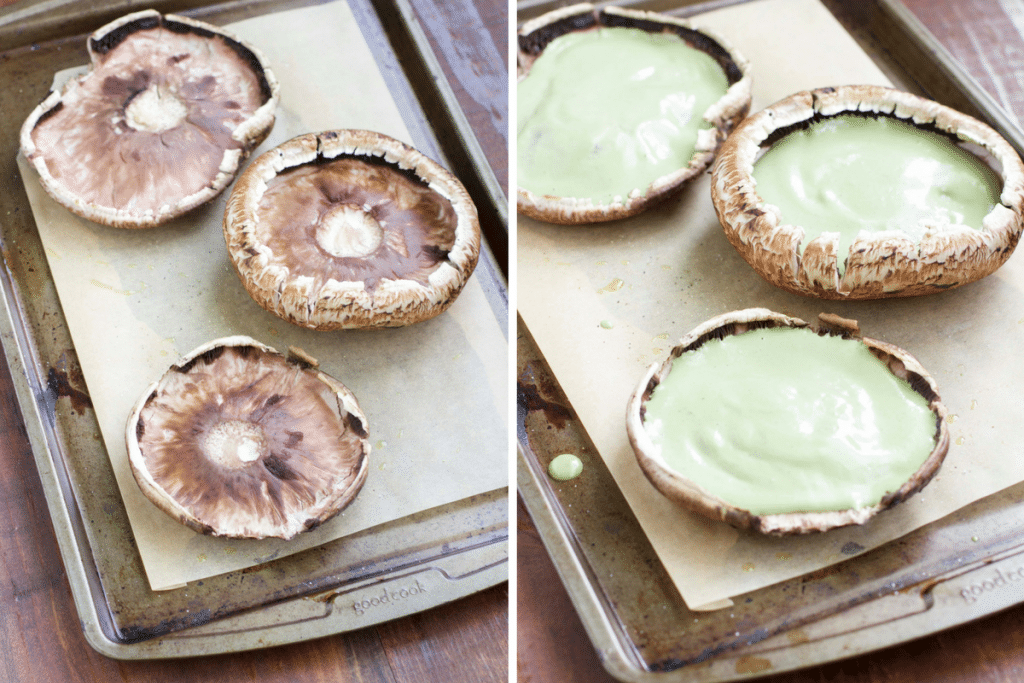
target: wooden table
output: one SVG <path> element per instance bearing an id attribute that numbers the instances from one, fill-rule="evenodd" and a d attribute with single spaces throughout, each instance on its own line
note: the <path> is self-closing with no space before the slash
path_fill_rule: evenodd
<path id="1" fill-rule="evenodd" d="M 504 584 L 420 614 L 362 630 L 303 643 L 259 651 L 197 659 L 144 662 L 118 662 L 94 652 L 83 637 L 7 367 L 0 362 L 0 472 L 0 496 L 4 510 L 0 530 L 0 680 L 10 683 L 62 683 L 66 681 L 133 681 L 151 683 L 217 680 L 221 683 L 256 681 L 271 683 L 366 681 L 383 683 L 435 681 L 473 683 L 508 680 L 508 586 Z M 499 0 L 412 1 L 413 7 L 502 185 L 507 187 L 507 80 L 507 5 Z M 0 0 L 1 7 L 19 0 Z"/>
<path id="2" fill-rule="evenodd" d="M 983 681 L 987 683 L 1024 681 L 1024 604 L 974 623 L 888 649 L 832 664 L 763 679 L 767 683 L 805 683 L 827 681 L 834 683 L 872 683 L 913 681 L 920 683 Z M 520 502 L 517 530 L 517 651 L 518 679 L 521 683 L 606 683 L 614 680 L 602 669 L 526 511 Z M 1019 124 L 1024 121 L 1024 29 L 1024 1 L 1012 0 L 903 0 L 903 2 Z"/>

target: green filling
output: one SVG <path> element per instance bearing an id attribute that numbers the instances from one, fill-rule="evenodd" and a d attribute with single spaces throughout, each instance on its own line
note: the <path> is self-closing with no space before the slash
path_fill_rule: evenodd
<path id="1" fill-rule="evenodd" d="M 624 200 L 635 188 L 644 191 L 656 179 L 687 166 L 695 150 L 698 130 L 711 127 L 702 116 L 728 90 L 728 81 L 720 65 L 710 56 L 685 44 L 677 35 L 626 28 L 605 28 L 570 33 L 553 40 L 535 61 L 527 77 L 518 85 L 517 185 L 536 194 L 591 199 L 599 203 L 610 203 L 617 197 Z"/>
<path id="2" fill-rule="evenodd" d="M 983 217 L 999 202 L 1001 180 L 980 158 L 958 147 L 949 138 L 894 118 L 844 115 L 819 120 L 805 129 L 787 135 L 770 147 L 753 168 L 759 197 L 780 209 L 783 223 L 805 228 L 803 246 L 826 231 L 840 233 L 838 259 L 841 270 L 857 233 L 899 230 L 917 243 L 929 227 L 960 225 L 981 230 Z"/>
<path id="3" fill-rule="evenodd" d="M 657 386 L 646 406 L 645 429 L 667 465 L 731 504 L 758 514 L 841 510 L 876 505 L 887 492 L 895 491 L 919 468 L 935 447 L 936 419 L 927 402 L 904 381 L 894 376 L 862 343 L 791 328 L 760 329 L 711 341 L 675 360 L 667 377 Z"/>

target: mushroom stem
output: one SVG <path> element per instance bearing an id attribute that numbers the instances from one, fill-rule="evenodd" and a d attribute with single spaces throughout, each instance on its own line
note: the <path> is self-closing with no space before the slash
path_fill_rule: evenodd
<path id="1" fill-rule="evenodd" d="M 257 460 L 267 451 L 267 439 L 262 427 L 251 422 L 239 420 L 229 420 L 217 423 L 207 434 L 202 446 L 205 455 L 208 460 L 228 469 L 237 469 Z"/>
<path id="2" fill-rule="evenodd" d="M 382 227 L 375 218 L 361 207 L 350 204 L 339 204 L 328 210 L 317 227 L 316 240 L 324 250 L 336 257 L 350 257 L 359 258 L 368 256 L 376 252 L 385 239 Z"/>
<path id="3" fill-rule="evenodd" d="M 151 85 L 132 99 L 125 110 L 125 122 L 133 129 L 141 132 L 160 133 L 176 128 L 184 121 L 188 113 L 187 107 L 181 100 L 168 90 L 161 91 L 156 85 Z"/>

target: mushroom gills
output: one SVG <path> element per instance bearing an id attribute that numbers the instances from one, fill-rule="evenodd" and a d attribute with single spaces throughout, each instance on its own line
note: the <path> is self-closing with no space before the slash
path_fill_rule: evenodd
<path id="1" fill-rule="evenodd" d="M 223 225 L 225 240 L 231 261 L 248 294 L 264 309 L 293 324 L 316 330 L 359 329 L 406 326 L 438 316 L 454 302 L 473 272 L 480 256 L 481 238 L 478 213 L 467 190 L 451 173 L 417 150 L 389 136 L 366 130 L 334 130 L 297 136 L 260 155 L 239 177 L 228 199 Z"/>
<path id="2" fill-rule="evenodd" d="M 424 285 L 455 244 L 455 231 L 458 220 L 450 201 L 421 180 L 376 156 L 341 155 L 286 169 L 268 181 L 257 210 L 256 239 L 267 246 L 269 261 L 298 276 L 309 276 L 322 287 L 326 281 L 364 281 L 371 292 L 381 280 L 413 280 Z"/>
<path id="3" fill-rule="evenodd" d="M 217 346 L 195 355 L 165 374 L 142 403 L 128 432 L 130 461 L 142 490 L 162 508 L 203 533 L 239 537 L 289 537 L 336 514 L 354 497 L 365 477 L 369 449 L 364 419 L 349 391 L 336 381 L 302 361 L 292 361 L 270 349 L 236 343 Z"/>
<path id="4" fill-rule="evenodd" d="M 22 152 L 35 168 L 46 191 L 70 211 L 91 220 L 114 227 L 141 228 L 161 225 L 210 200 L 228 185 L 243 158 L 265 138 L 273 124 L 278 94 L 277 81 L 259 54 L 216 26 L 146 10 L 122 17 L 96 31 L 87 43 L 92 62 L 87 73 L 71 80 L 41 103 L 23 124 L 20 139 Z"/>

